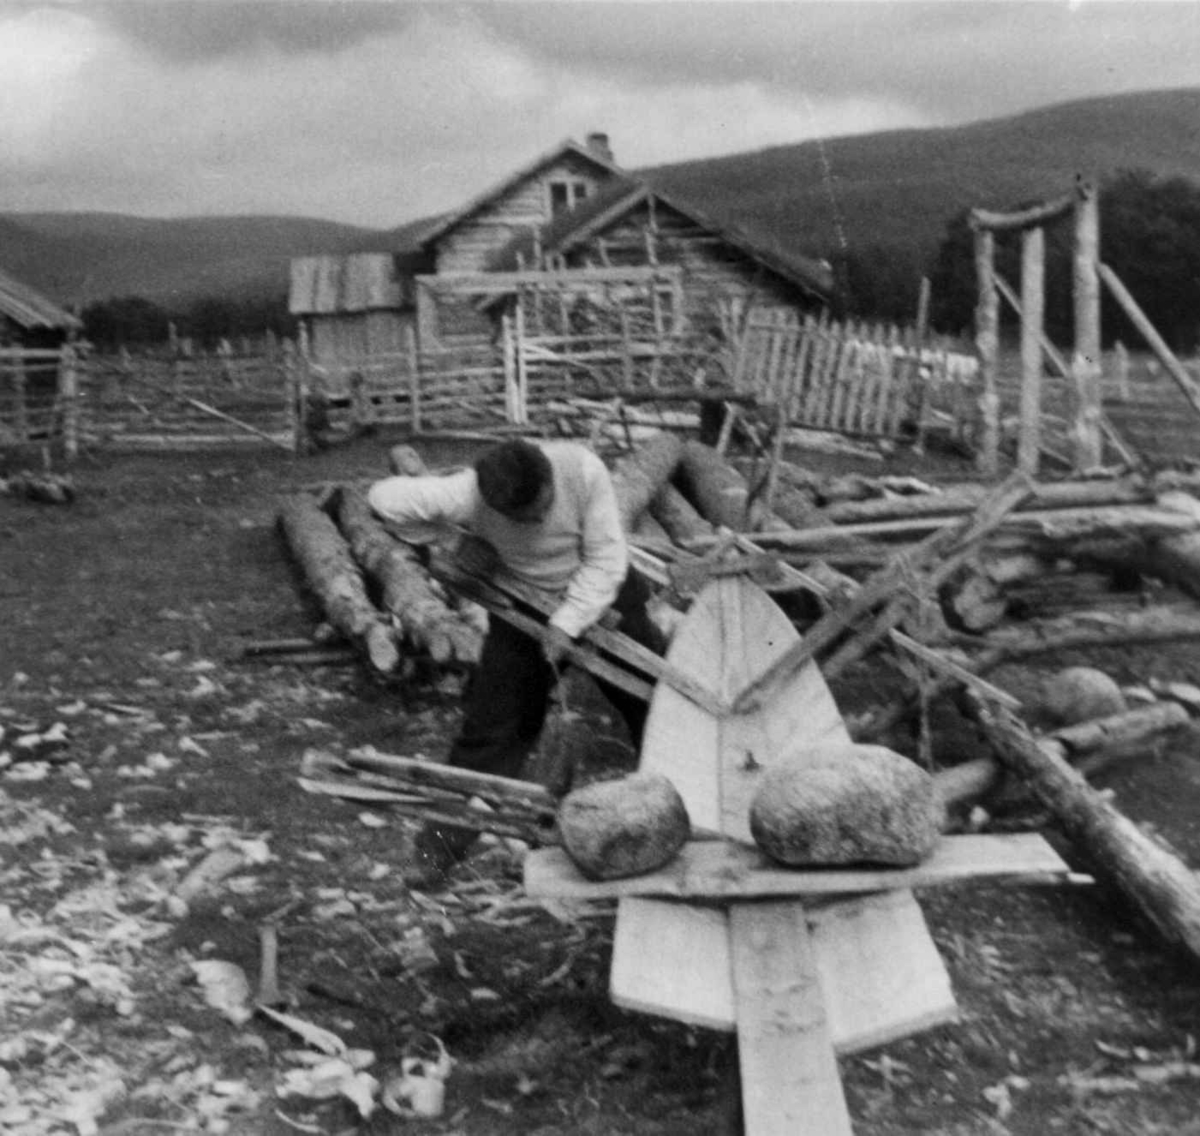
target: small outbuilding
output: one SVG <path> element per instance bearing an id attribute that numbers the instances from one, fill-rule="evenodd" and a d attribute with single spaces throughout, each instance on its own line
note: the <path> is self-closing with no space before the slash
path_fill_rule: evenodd
<path id="1" fill-rule="evenodd" d="M 75 316 L 30 286 L 0 270 L 0 347 L 21 347 L 33 349 L 56 349 L 68 338 L 82 330 L 82 322 Z"/>

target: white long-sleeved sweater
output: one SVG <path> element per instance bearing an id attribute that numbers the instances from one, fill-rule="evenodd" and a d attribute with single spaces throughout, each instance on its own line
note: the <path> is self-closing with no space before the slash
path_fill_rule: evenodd
<path id="1" fill-rule="evenodd" d="M 599 619 L 614 600 L 628 568 L 628 553 L 609 473 L 597 455 L 574 442 L 539 443 L 552 465 L 555 496 L 546 518 L 536 523 L 516 523 L 488 506 L 481 497 L 473 468 L 443 476 L 393 477 L 376 482 L 368 492 L 368 501 L 377 513 L 394 524 L 404 538 L 415 543 L 429 543 L 443 538 L 451 531 L 464 529 L 493 545 L 505 567 L 520 580 L 552 596 L 559 603 L 549 622 L 575 638 Z"/>

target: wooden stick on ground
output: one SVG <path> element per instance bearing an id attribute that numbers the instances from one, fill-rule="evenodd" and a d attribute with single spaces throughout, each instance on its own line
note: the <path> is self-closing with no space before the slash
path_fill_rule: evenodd
<path id="1" fill-rule="evenodd" d="M 463 825 L 536 844 L 557 843 L 556 799 L 548 790 L 534 783 L 470 771 L 435 763 L 377 753 L 353 752 L 340 759 L 313 751 L 305 757 L 300 784 L 308 791 L 379 804 L 426 821 Z"/>

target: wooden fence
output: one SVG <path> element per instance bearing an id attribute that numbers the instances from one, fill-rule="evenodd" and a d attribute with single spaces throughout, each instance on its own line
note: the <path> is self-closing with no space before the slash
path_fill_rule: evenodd
<path id="1" fill-rule="evenodd" d="M 70 460 L 82 446 L 94 445 L 121 448 L 167 448 L 250 442 L 292 448 L 298 435 L 297 404 L 285 354 L 280 351 L 242 357 L 226 355 L 192 357 L 168 353 L 104 356 L 71 343 L 58 350 L 0 349 L 0 445 L 59 445 Z"/>
<path id="2" fill-rule="evenodd" d="M 576 335 L 526 334 L 522 319 L 504 320 L 497 343 L 419 351 L 412 342 L 404 352 L 358 358 L 333 365 L 300 360 L 300 385 L 307 395 L 326 402 L 332 422 L 406 425 L 418 431 L 522 425 L 541 422 L 550 403 L 575 396 L 600 397 L 622 393 L 688 390 L 719 386 L 728 380 L 729 354 L 705 335 L 665 335 L 660 339 L 590 332 Z"/>
<path id="3" fill-rule="evenodd" d="M 3 348 L 0 352 L 0 445 L 46 441 L 64 434 L 64 399 L 60 386 L 62 377 L 66 376 L 68 390 L 74 385 L 75 377 L 71 370 L 75 358 L 70 350 Z"/>
<path id="4" fill-rule="evenodd" d="M 0 349 L 0 444 L 55 444 L 71 456 L 82 446 L 167 449 L 245 443 L 294 449 L 304 444 L 308 425 L 300 408 L 322 409 L 333 426 L 390 424 L 421 432 L 456 430 L 489 431 L 509 425 L 546 425 L 566 397 L 608 398 L 637 391 L 649 397 L 736 390 L 765 405 L 782 406 L 793 424 L 876 438 L 937 429 L 971 446 L 978 428 L 980 394 L 973 358 L 943 339 L 919 343 L 912 331 L 819 319 L 753 316 L 733 346 L 717 337 L 667 335 L 659 343 L 648 337 L 517 335 L 514 327 L 494 345 L 426 352 L 409 351 L 355 360 L 338 371 L 306 361 L 290 342 L 268 345 L 256 353 L 186 356 L 178 354 L 104 355 L 69 346 L 60 351 Z M 1172 431 L 1171 453 L 1200 459 L 1200 443 L 1191 443 L 1193 411 L 1160 366 L 1120 351 L 1105 356 L 1104 408 L 1114 425 L 1148 453 L 1159 453 L 1164 431 Z M 1046 376 L 1043 411 L 1045 449 L 1069 456 L 1070 382 Z M 1001 419 L 1010 444 L 1019 418 L 1020 375 L 1015 363 L 1001 367 L 998 385 Z M 1187 367 L 1200 375 L 1200 360 Z"/>
<path id="5" fill-rule="evenodd" d="M 919 350 L 908 333 L 777 315 L 750 322 L 735 345 L 716 333 L 607 333 L 603 328 L 576 335 L 527 334 L 519 315 L 505 321 L 496 343 L 421 352 L 411 340 L 404 351 L 321 365 L 306 357 L 289 341 L 257 354 L 184 355 L 178 352 L 105 355 L 69 347 L 61 351 L 0 353 L 0 442 L 62 438 L 70 455 L 83 443 L 122 448 L 178 448 L 246 442 L 296 449 L 315 425 L 334 429 L 395 424 L 418 431 L 479 430 L 544 423 L 563 399 L 735 391 L 785 408 L 791 422 L 854 434 L 896 437 L 916 404 L 920 414 L 948 413 L 959 425 L 968 421 L 969 375 L 954 353 L 929 345 Z"/>
<path id="6" fill-rule="evenodd" d="M 951 340 L 921 337 L 912 329 L 830 320 L 826 314 L 801 318 L 793 313 L 778 311 L 750 317 L 742 334 L 733 368 L 732 385 L 738 391 L 754 395 L 759 402 L 780 408 L 790 424 L 860 436 L 895 438 L 905 432 L 942 426 L 959 441 L 970 442 L 977 412 L 976 363 L 974 355 Z"/>
<path id="7" fill-rule="evenodd" d="M 81 386 L 80 435 L 86 442 L 120 448 L 180 448 L 239 443 L 272 444 L 287 449 L 294 448 L 298 427 L 294 371 L 286 349 L 255 355 L 183 355 L 161 354 L 90 356 L 85 362 Z"/>

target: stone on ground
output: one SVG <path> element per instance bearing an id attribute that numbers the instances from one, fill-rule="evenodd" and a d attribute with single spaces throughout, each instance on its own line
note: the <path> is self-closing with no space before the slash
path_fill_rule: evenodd
<path id="1" fill-rule="evenodd" d="M 1091 667 L 1077 666 L 1063 669 L 1054 674 L 1043 684 L 1040 701 L 1040 711 L 1056 726 L 1066 726 L 1125 712 L 1127 708 L 1125 697 L 1115 680 L 1103 671 Z"/>

